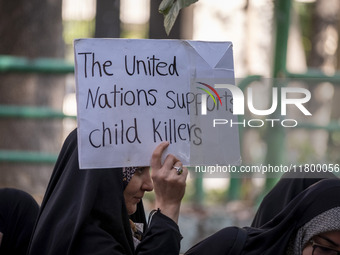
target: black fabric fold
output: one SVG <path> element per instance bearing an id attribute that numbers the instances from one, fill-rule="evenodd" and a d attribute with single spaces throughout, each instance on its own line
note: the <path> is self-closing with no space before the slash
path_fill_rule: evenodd
<path id="1" fill-rule="evenodd" d="M 263 225 L 275 217 L 284 207 L 288 205 L 290 201 L 294 199 L 297 195 L 307 188 L 319 181 L 323 179 L 333 179 L 337 178 L 333 173 L 329 172 L 309 172 L 303 171 L 301 172 L 291 172 L 285 173 L 279 181 L 267 195 L 263 199 L 256 213 L 251 226 L 254 227 L 259 227 Z"/>
<path id="2" fill-rule="evenodd" d="M 124 254 L 133 254 L 133 244 L 129 224 L 129 220 L 123 199 L 122 169 L 97 169 L 79 170 L 78 154 L 77 134 L 75 129 L 65 141 L 60 153 L 49 183 L 44 197 L 36 226 L 33 235 L 30 247 L 29 254 L 35 255 L 44 254 L 54 255 L 61 254 L 94 254 L 121 254 L 110 252 L 116 250 Z M 146 220 L 138 219 L 144 222 Z"/>
<path id="3" fill-rule="evenodd" d="M 2 188 L 0 191 L 0 231 L 3 235 L 2 241 L 0 247 L 0 255 L 10 255 L 14 254 L 19 255 L 25 255 L 29 244 L 35 221 L 38 215 L 39 207 L 37 203 L 31 195 L 21 190 L 10 188 Z"/>

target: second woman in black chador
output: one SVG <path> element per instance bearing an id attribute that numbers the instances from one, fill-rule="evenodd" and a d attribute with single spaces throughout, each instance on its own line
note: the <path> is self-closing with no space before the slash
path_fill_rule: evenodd
<path id="1" fill-rule="evenodd" d="M 206 255 L 204 254 L 225 255 L 258 255 L 262 254 L 273 255 L 312 255 L 340 254 L 340 179 L 326 179 L 318 182 L 303 191 L 297 195 L 273 218 L 259 228 L 251 227 L 237 228 L 239 227 L 227 227 L 212 235 L 199 243 L 187 251 L 185 255 Z"/>

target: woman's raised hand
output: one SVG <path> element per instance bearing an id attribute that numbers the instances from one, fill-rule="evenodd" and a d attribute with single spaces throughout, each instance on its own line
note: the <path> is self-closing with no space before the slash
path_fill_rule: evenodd
<path id="1" fill-rule="evenodd" d="M 157 146 L 152 155 L 150 164 L 151 168 L 151 175 L 153 182 L 154 186 L 155 198 L 155 206 L 160 209 L 163 214 L 174 220 L 177 224 L 178 220 L 181 201 L 185 192 L 186 183 L 186 179 L 188 174 L 187 168 L 183 167 L 181 161 L 172 154 L 168 154 L 162 165 L 162 155 L 165 149 L 169 146 L 169 142 L 163 142 Z"/>

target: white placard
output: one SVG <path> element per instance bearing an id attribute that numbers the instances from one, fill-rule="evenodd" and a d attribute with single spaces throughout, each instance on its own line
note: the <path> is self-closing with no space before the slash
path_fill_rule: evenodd
<path id="1" fill-rule="evenodd" d="M 77 92 L 78 139 L 80 169 L 131 166 L 149 166 L 152 151 L 162 140 L 171 142 L 166 153 L 173 153 L 186 165 L 214 165 L 239 164 L 240 158 L 238 127 L 213 126 L 213 119 L 228 119 L 237 121 L 237 117 L 232 115 L 232 99 L 230 91 L 221 89 L 211 90 L 216 83 L 234 83 L 232 44 L 228 42 L 211 42 L 166 40 L 107 39 L 79 39 L 74 42 L 75 56 L 75 68 Z M 202 98 L 207 98 L 207 107 L 202 113 Z"/>

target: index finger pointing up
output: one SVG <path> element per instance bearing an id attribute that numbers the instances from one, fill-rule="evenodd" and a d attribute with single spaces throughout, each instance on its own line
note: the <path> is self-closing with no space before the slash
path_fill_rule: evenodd
<path id="1" fill-rule="evenodd" d="M 151 169 L 155 168 L 156 169 L 160 169 L 162 166 L 161 160 L 164 150 L 168 147 L 169 143 L 170 142 L 163 142 L 159 144 L 153 152 L 150 163 Z"/>

